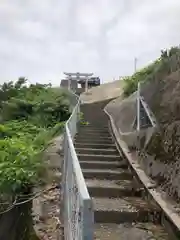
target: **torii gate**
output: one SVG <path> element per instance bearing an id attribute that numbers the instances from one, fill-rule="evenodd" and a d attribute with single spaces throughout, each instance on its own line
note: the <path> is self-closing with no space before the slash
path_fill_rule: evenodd
<path id="1" fill-rule="evenodd" d="M 68 88 L 70 91 L 71 87 L 71 82 L 72 80 L 76 80 L 78 83 L 80 80 L 84 80 L 85 82 L 85 92 L 89 91 L 88 90 L 88 81 L 89 77 L 90 77 L 94 74 L 92 73 L 78 73 L 80 72 L 72 73 L 65 72 L 63 73 L 67 76 L 68 80 Z"/>

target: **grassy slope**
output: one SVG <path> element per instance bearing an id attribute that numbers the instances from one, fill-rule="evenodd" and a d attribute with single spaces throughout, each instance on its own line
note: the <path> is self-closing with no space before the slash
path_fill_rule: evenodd
<path id="1" fill-rule="evenodd" d="M 141 87 L 142 88 L 141 93 L 157 118 L 159 125 L 159 129 L 153 136 L 147 148 L 143 150 L 141 156 L 143 156 L 147 154 L 152 156 L 154 160 L 147 166 L 145 170 L 148 170 L 149 174 L 155 178 L 158 182 L 164 186 L 166 191 L 171 195 L 180 198 L 180 190 L 178 182 L 180 181 L 179 177 L 180 173 L 180 113 L 180 94 L 179 96 L 180 88 L 179 80 L 180 78 L 180 48 L 173 48 L 168 51 L 163 52 L 161 58 L 150 66 L 148 70 L 148 66 L 143 73 L 138 73 L 126 81 L 125 88 L 125 95 L 129 95 L 136 89 L 138 81 L 144 82 Z M 147 163 L 147 158 L 143 160 Z"/>
<path id="2" fill-rule="evenodd" d="M 41 161 L 41 154 L 47 146 L 49 141 L 60 131 L 63 129 L 63 122 L 69 117 L 68 106 L 68 96 L 60 90 L 42 86 L 40 87 L 35 85 L 30 88 L 25 88 L 27 87 L 17 89 L 13 86 L 10 86 L 10 91 L 5 91 L 4 97 L 6 97 L 5 102 L 1 102 L 1 113 L 3 121 L 0 125 L 0 190 L 9 194 L 17 193 L 22 191 L 30 186 L 41 182 L 42 173 L 44 170 L 44 165 Z M 13 91 L 13 97 L 11 96 Z"/>

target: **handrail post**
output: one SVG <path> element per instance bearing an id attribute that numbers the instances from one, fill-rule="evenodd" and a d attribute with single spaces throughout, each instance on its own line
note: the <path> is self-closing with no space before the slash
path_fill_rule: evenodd
<path id="1" fill-rule="evenodd" d="M 87 75 L 85 82 L 85 91 L 87 94 L 88 90 L 88 77 Z"/>
<path id="2" fill-rule="evenodd" d="M 94 225 L 93 227 L 94 219 L 94 214 L 91 200 L 85 200 L 84 203 L 83 221 L 83 230 L 84 228 L 83 235 L 83 240 L 91 240 L 95 237 L 93 235 L 94 231 L 93 232 Z"/>
<path id="3" fill-rule="evenodd" d="M 65 200 L 64 202 L 65 196 L 65 185 L 66 179 L 67 169 L 68 153 L 68 145 L 66 131 L 64 133 L 63 145 L 64 147 L 63 151 L 64 153 L 64 157 L 62 165 L 62 172 L 61 187 L 62 191 L 61 189 L 61 215 L 60 213 L 62 219 L 64 219 L 64 212 L 63 214 L 62 209 L 66 208 L 65 207 L 64 204 Z"/>

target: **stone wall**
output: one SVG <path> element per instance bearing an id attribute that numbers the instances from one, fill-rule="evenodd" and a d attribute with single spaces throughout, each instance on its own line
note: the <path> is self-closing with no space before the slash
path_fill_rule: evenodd
<path id="1" fill-rule="evenodd" d="M 108 104 L 105 109 L 112 117 L 114 121 L 116 128 L 121 136 L 121 138 L 125 141 L 129 148 L 136 148 L 136 149 L 140 147 L 140 145 L 146 145 L 151 137 L 154 131 L 154 128 L 150 127 L 142 130 L 143 131 L 137 132 L 133 127 L 134 122 L 135 120 L 137 109 L 136 97 L 136 93 L 135 93 L 128 98 L 123 100 L 122 99 L 121 97 L 115 99 Z"/>
<path id="2" fill-rule="evenodd" d="M 115 125 L 122 133 L 125 133 L 134 131 L 133 126 L 136 114 L 136 93 L 132 95 L 129 98 L 122 100 L 122 97 L 117 98 L 110 102 L 106 107 L 106 111 L 113 117 Z"/>

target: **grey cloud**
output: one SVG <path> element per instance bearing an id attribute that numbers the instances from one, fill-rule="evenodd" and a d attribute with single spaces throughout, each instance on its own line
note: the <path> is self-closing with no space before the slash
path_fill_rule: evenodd
<path id="1" fill-rule="evenodd" d="M 110 81 L 114 77 L 131 74 L 133 71 L 133 57 L 138 56 L 138 67 L 143 66 L 153 60 L 160 54 L 160 49 L 180 44 L 179 22 L 180 24 L 180 4 L 179 0 L 121 0 L 43 0 L 43 2 L 35 0 L 2 0 L 0 6 L 0 13 L 1 17 L 0 28 L 0 65 L 1 63 L 0 78 L 0 82 L 10 79 L 15 79 L 20 75 L 26 75 L 32 82 L 39 81 L 45 82 L 52 80 L 53 84 L 59 84 L 63 71 L 92 71 L 101 76 L 106 81 Z"/>

